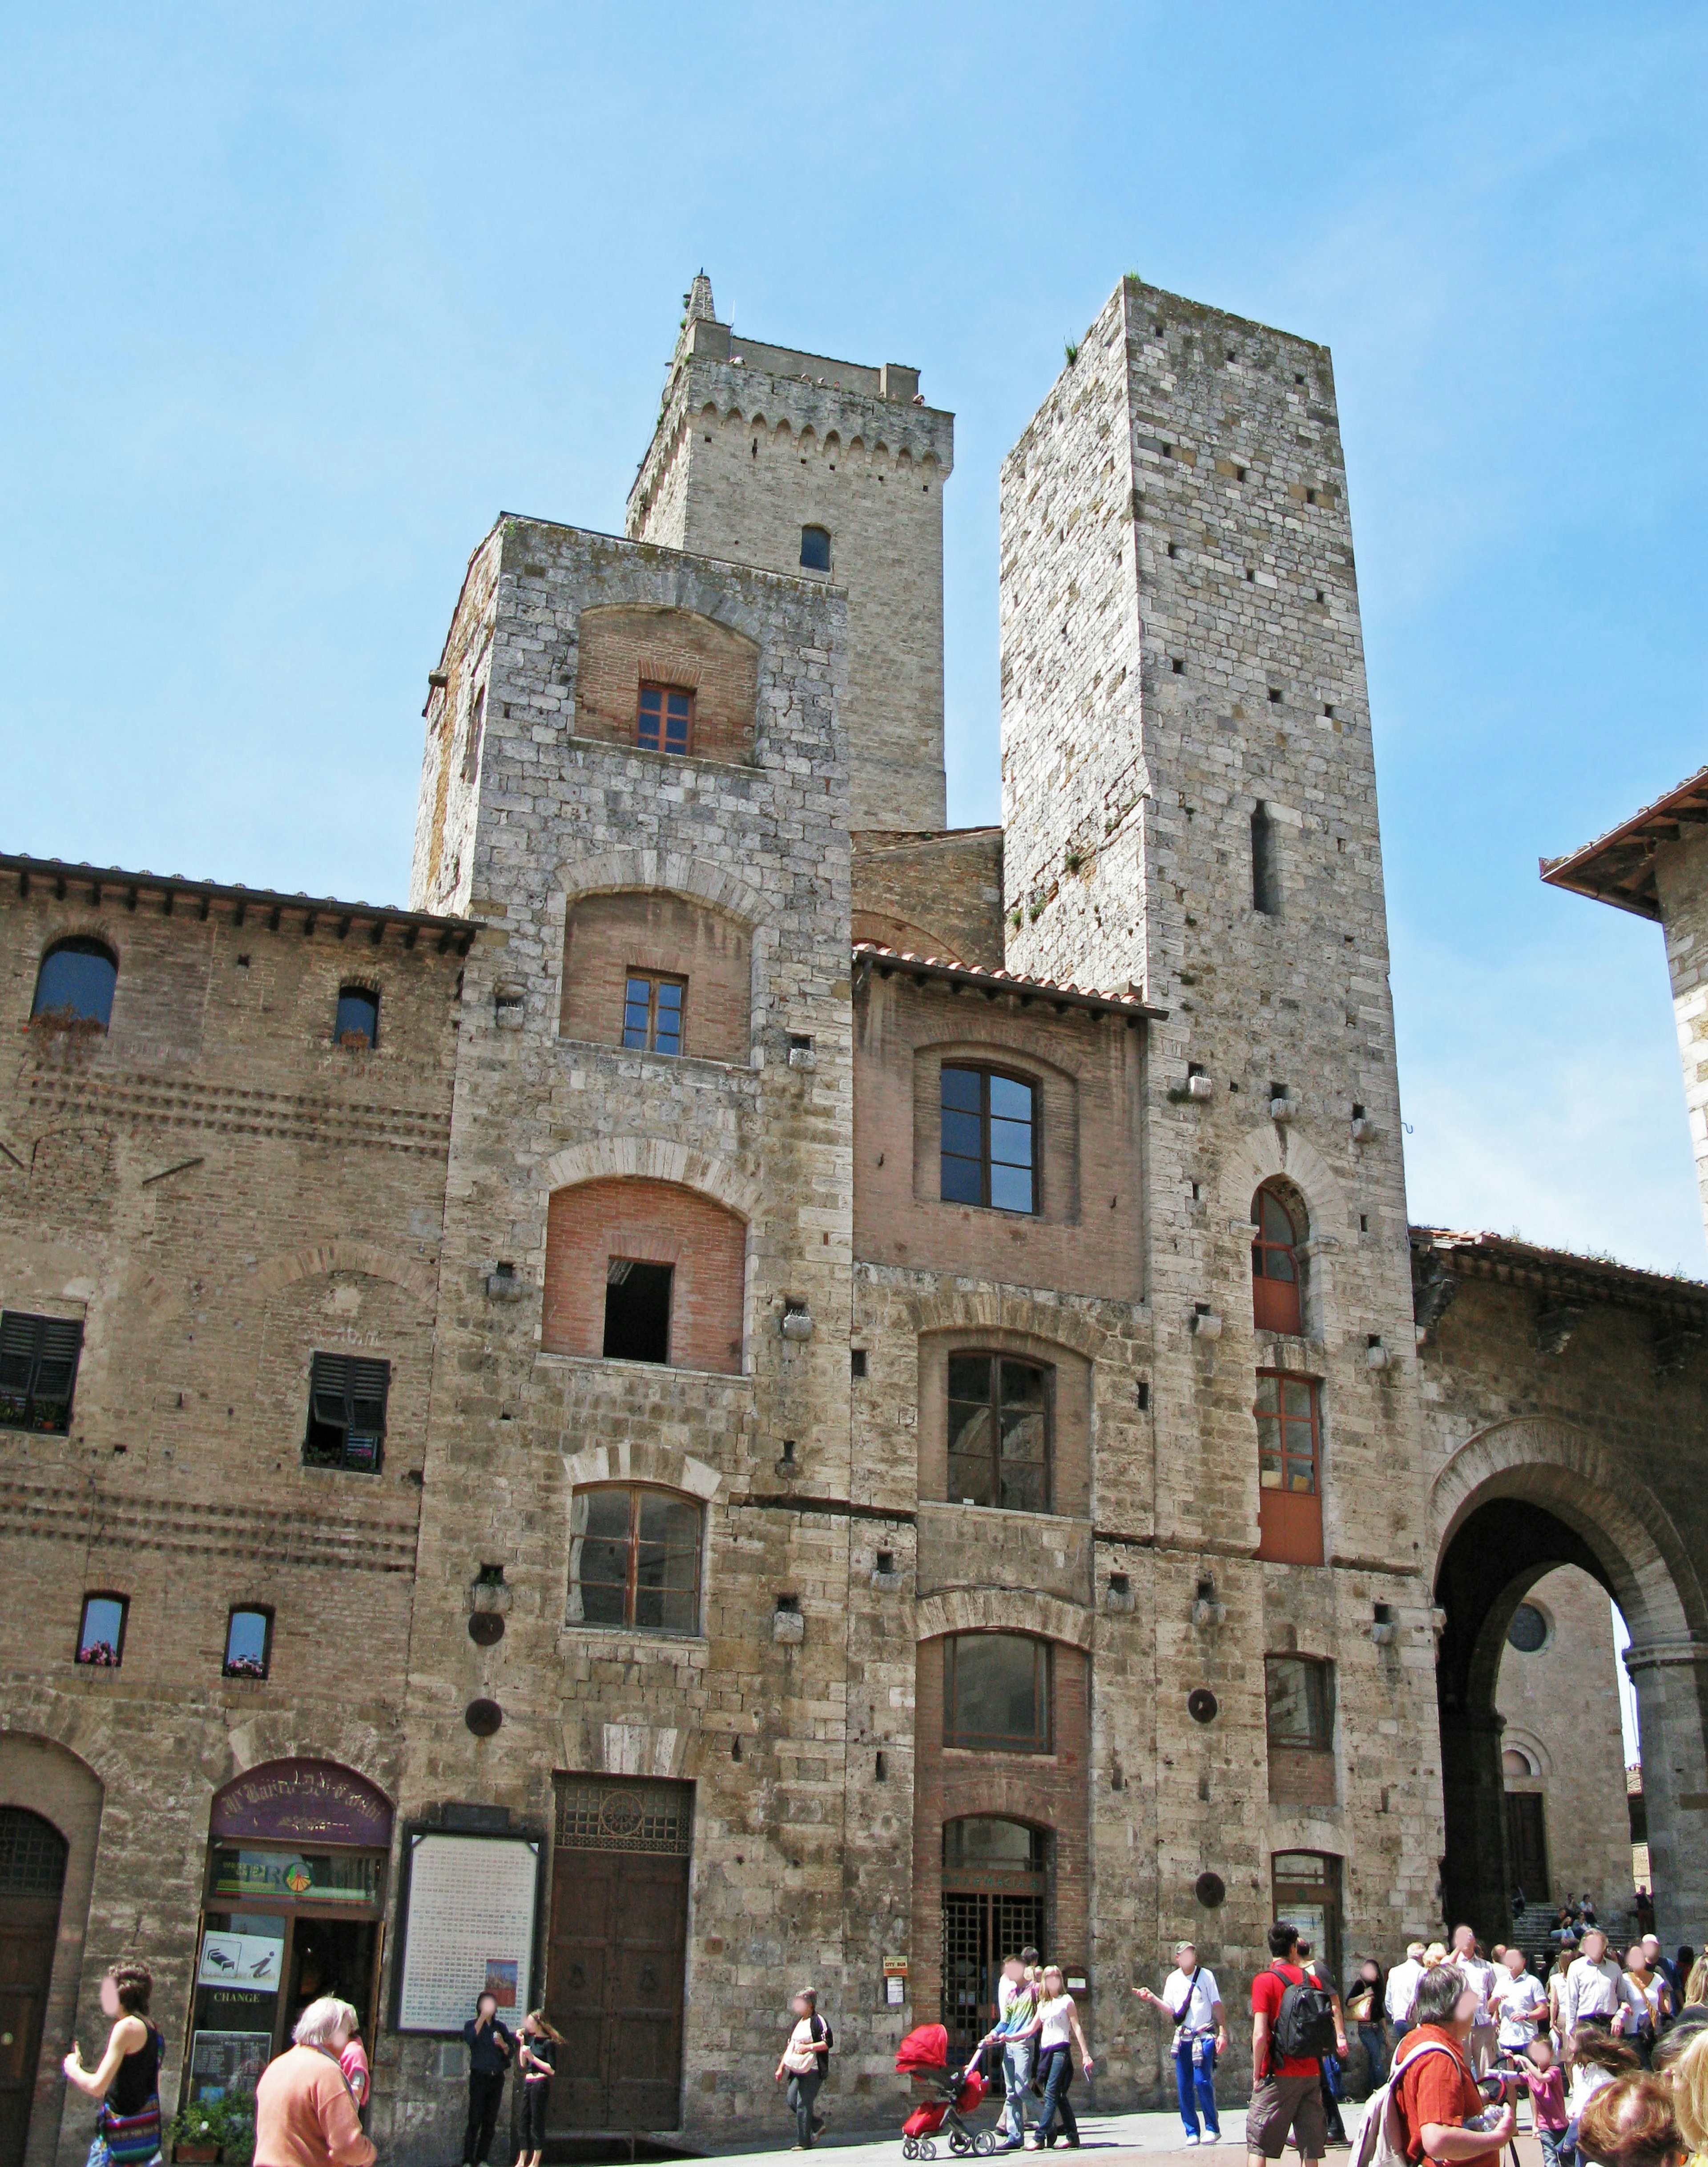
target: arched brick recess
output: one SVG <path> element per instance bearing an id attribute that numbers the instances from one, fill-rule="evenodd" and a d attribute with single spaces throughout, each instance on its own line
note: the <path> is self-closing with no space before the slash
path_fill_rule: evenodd
<path id="1" fill-rule="evenodd" d="M 632 970 L 686 981 L 678 1020 L 682 1055 L 736 1064 L 748 1062 L 754 1004 L 752 946 L 748 927 L 739 919 L 674 892 L 653 889 L 580 896 L 565 913 L 559 1029 L 563 1037 L 584 1042 L 621 1046 L 624 1037 L 626 986 Z"/>
<path id="2" fill-rule="evenodd" d="M 695 695 L 688 758 L 713 761 L 746 762 L 754 755 L 760 651 L 755 640 L 727 624 L 683 607 L 635 601 L 584 607 L 579 619 L 574 733 L 580 737 L 634 744 L 638 691 L 642 681 L 685 688 Z"/>
<path id="3" fill-rule="evenodd" d="M 544 1352 L 596 1357 L 603 1351 L 607 1264 L 613 1257 L 670 1265 L 669 1367 L 739 1375 L 743 1367 L 747 1222 L 743 1217 L 699 1190 L 669 1179 L 621 1177 L 586 1181 L 554 1190 L 548 1201 L 542 1343 Z"/>
<path id="4" fill-rule="evenodd" d="M 1007 1323 L 956 1323 L 918 1335 L 917 1462 L 921 1500 L 948 1500 L 948 1364 L 952 1354 L 965 1352 L 1005 1355 L 1039 1366 L 1050 1373 L 1050 1511 L 1058 1515 L 1085 1517 L 1090 1509 L 1093 1396 L 1091 1361 L 1076 1349 Z"/>
<path id="5" fill-rule="evenodd" d="M 394 1284 L 428 1306 L 436 1298 L 436 1274 L 432 1268 L 356 1237 L 336 1237 L 324 1242 L 266 1259 L 206 1297 L 209 1306 L 215 1306 L 225 1296 L 271 1294 L 292 1283 L 336 1272 L 362 1274 Z M 151 1275 L 142 1285 L 139 1297 L 151 1317 L 159 1319 L 188 1306 L 188 1290 Z"/>
<path id="6" fill-rule="evenodd" d="M 757 1177 L 680 1144 L 632 1136 L 609 1137 L 561 1150 L 546 1163 L 543 1185 L 553 1192 L 595 1179 L 634 1179 L 678 1184 L 714 1200 L 749 1223 L 758 1216 L 761 1189 Z"/>

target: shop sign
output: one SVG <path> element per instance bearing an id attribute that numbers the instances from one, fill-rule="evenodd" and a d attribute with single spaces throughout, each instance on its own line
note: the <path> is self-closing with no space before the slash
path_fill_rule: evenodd
<path id="1" fill-rule="evenodd" d="M 210 1930 L 204 1936 L 197 1984 L 276 1994 L 281 1982 L 284 1943 L 283 1938 Z"/>
<path id="2" fill-rule="evenodd" d="M 272 2053 L 272 2035 L 269 2030 L 260 2032 L 198 2031 L 193 2036 L 190 2071 L 190 2095 L 193 2101 L 214 2101 L 232 2094 L 252 2094 Z"/>
<path id="3" fill-rule="evenodd" d="M 278 1904 L 330 1904 L 378 1906 L 383 1862 L 378 1857 L 223 1848 L 215 1849 L 212 1881 L 213 1899 L 261 1899 Z"/>
<path id="4" fill-rule="evenodd" d="M 402 2032 L 457 2033 L 475 2013 L 479 1995 L 490 1991 L 509 2021 L 528 2008 L 541 1846 L 534 1839 L 467 1836 L 423 1832 L 410 1838 L 408 1892 L 396 2028 Z"/>
<path id="5" fill-rule="evenodd" d="M 378 1788 L 355 1772 L 330 1762 L 292 1759 L 262 1764 L 229 1784 L 214 1798 L 210 1829 L 214 1838 L 272 1841 L 326 1843 L 382 1849 L 389 1846 L 392 1820 L 390 1804 Z"/>

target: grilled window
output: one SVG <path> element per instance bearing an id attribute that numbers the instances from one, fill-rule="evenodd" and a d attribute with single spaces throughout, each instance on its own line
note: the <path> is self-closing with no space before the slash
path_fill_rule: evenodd
<path id="1" fill-rule="evenodd" d="M 990 1070 L 944 1065 L 941 1070 L 940 1194 L 942 1200 L 1029 1215 L 1036 1209 L 1034 1163 L 1035 1093 L 1031 1083 Z"/>
<path id="2" fill-rule="evenodd" d="M 84 1597 L 76 1658 L 77 1664 L 93 1667 L 117 1668 L 122 1661 L 128 1611 L 129 1597 L 105 1593 L 90 1593 Z"/>
<path id="3" fill-rule="evenodd" d="M 58 1023 L 93 1025 L 104 1031 L 109 1023 L 117 974 L 117 959 L 103 944 L 89 938 L 71 938 L 56 944 L 43 958 L 39 972 L 31 1014 Z"/>
<path id="4" fill-rule="evenodd" d="M 1020 1635 L 981 1633 L 952 1636 L 944 1642 L 944 1745 L 978 1750 L 1040 1753 L 1050 1751 L 1050 1652 L 1047 1642 Z"/>
<path id="5" fill-rule="evenodd" d="M 948 1364 L 948 1498 L 951 1502 L 1030 1512 L 1047 1512 L 1050 1500 L 1049 1372 L 1037 1366 L 991 1354 L 950 1355 Z"/>
<path id="6" fill-rule="evenodd" d="M 631 972 L 626 978 L 622 1042 L 626 1048 L 652 1051 L 673 1056 L 681 1053 L 686 980 Z"/>
<path id="7" fill-rule="evenodd" d="M 82 1322 L 19 1312 L 0 1311 L 0 1426 L 63 1435 L 68 1429 L 82 1332 Z"/>
<path id="8" fill-rule="evenodd" d="M 831 537 L 828 530 L 817 525 L 806 525 L 801 528 L 800 562 L 802 568 L 828 573 L 832 566 Z"/>
<path id="9" fill-rule="evenodd" d="M 223 1674 L 226 1677 L 265 1679 L 269 1673 L 272 1613 L 266 1609 L 237 1608 L 230 1613 Z"/>
<path id="10" fill-rule="evenodd" d="M 572 1511 L 568 1619 L 571 1623 L 691 1634 L 698 1629 L 702 1509 L 694 1499 L 637 1485 L 582 1488 L 574 1493 Z"/>
<path id="11" fill-rule="evenodd" d="M 21 1807 L 0 1807 L 0 1895 L 59 1895 L 64 1882 L 69 1847 L 65 1840 L 46 1820 Z"/>
<path id="12" fill-rule="evenodd" d="M 303 1450 L 304 1465 L 373 1473 L 379 1470 L 385 1429 L 389 1364 L 384 1360 L 315 1353 L 312 1358 L 308 1428 Z"/>
<path id="13" fill-rule="evenodd" d="M 1266 1658 L 1266 1720 L 1268 1743 L 1272 1746 L 1325 1752 L 1332 1748 L 1335 1714 L 1334 1666 L 1328 1661 L 1295 1656 L 1272 1656 Z"/>
<path id="14" fill-rule="evenodd" d="M 643 683 L 640 689 L 637 723 L 637 744 L 645 749 L 685 755 L 689 751 L 693 702 L 692 691 L 661 685 Z"/>
<path id="15" fill-rule="evenodd" d="M 1261 1486 L 1300 1495 L 1315 1495 L 1319 1487 L 1319 1417 L 1317 1382 L 1284 1373 L 1258 1372 L 1255 1412 L 1259 1435 Z"/>
<path id="16" fill-rule="evenodd" d="M 377 1044 L 379 997 L 377 992 L 359 985 L 346 985 L 340 988 L 335 1016 L 334 1041 L 340 1046 L 373 1048 Z"/>

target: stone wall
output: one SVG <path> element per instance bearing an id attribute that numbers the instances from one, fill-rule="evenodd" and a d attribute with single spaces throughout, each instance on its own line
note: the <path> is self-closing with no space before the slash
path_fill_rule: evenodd
<path id="1" fill-rule="evenodd" d="M 1705 1223 L 1708 1220 L 1708 845 L 1687 827 L 1675 843 L 1661 845 L 1655 856 L 1655 877 L 1665 935 L 1668 962 L 1690 1130 Z"/>
<path id="2" fill-rule="evenodd" d="M 1004 956 L 1002 909 L 1002 830 L 991 827 L 929 834 L 865 832 L 854 836 L 854 937 L 912 953 L 932 956 L 987 968 L 1001 968 Z"/>

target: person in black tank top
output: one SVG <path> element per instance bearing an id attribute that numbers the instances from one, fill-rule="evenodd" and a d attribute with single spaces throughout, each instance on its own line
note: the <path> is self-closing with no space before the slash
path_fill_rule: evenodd
<path id="1" fill-rule="evenodd" d="M 89 2155 L 89 2167 L 147 2167 L 160 2156 L 161 2128 L 157 2091 L 162 2037 L 148 2016 L 152 1977 L 142 1965 L 123 1962 L 111 1968 L 101 1984 L 103 2011 L 115 2019 L 100 2064 L 92 2071 L 85 2068 L 76 2041 L 61 2064 L 67 2080 L 102 2105 L 97 2132 Z"/>

